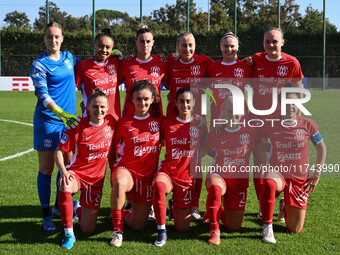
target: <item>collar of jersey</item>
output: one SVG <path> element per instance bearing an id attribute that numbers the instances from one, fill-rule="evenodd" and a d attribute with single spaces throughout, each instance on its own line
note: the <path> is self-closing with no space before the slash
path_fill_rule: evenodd
<path id="1" fill-rule="evenodd" d="M 141 117 L 134 115 L 134 118 L 138 120 L 143 120 L 147 119 L 150 115 L 149 112 L 146 116 L 142 117 Z"/>
<path id="2" fill-rule="evenodd" d="M 99 126 L 103 125 L 104 121 L 103 119 L 101 122 L 97 124 L 92 122 L 91 120 L 89 123 L 90 125 L 95 126 Z"/>
<path id="3" fill-rule="evenodd" d="M 184 62 L 180 57 L 179 61 L 183 64 L 190 64 L 194 62 L 194 58 L 193 57 L 190 61 L 186 62 Z"/>
<path id="4" fill-rule="evenodd" d="M 153 58 L 151 55 L 148 59 L 144 60 L 142 60 L 137 57 L 136 60 L 137 61 L 141 63 L 146 63 L 150 62 Z"/>
<path id="5" fill-rule="evenodd" d="M 288 121 L 284 120 L 283 123 L 284 125 L 291 126 L 295 126 L 296 125 L 296 121 Z"/>
<path id="6" fill-rule="evenodd" d="M 189 120 L 183 120 L 178 117 L 176 117 L 177 121 L 178 121 L 182 123 L 189 123 L 193 120 L 192 119 L 191 117 Z"/>
<path id="7" fill-rule="evenodd" d="M 98 61 L 94 60 L 94 63 L 97 65 L 102 66 L 106 66 L 108 62 L 108 61 L 107 59 L 105 63 L 96 62 Z"/>
<path id="8" fill-rule="evenodd" d="M 221 64 L 226 66 L 230 66 L 235 64 L 238 62 L 235 60 L 232 62 L 226 62 L 222 61 Z"/>
<path id="9" fill-rule="evenodd" d="M 239 125 L 239 127 L 235 129 L 228 129 L 226 126 L 224 130 L 231 133 L 234 133 L 240 130 L 241 129 L 241 125 Z"/>
<path id="10" fill-rule="evenodd" d="M 266 59 L 272 62 L 275 62 L 281 59 L 282 59 L 282 54 L 280 57 L 273 59 L 269 58 L 267 54 L 266 57 Z"/>

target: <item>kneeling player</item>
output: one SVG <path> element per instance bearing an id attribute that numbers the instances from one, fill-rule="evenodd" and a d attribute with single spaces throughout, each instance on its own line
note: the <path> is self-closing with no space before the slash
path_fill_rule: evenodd
<path id="1" fill-rule="evenodd" d="M 215 128 L 210 132 L 203 146 L 202 154 L 214 152 L 214 162 L 206 178 L 206 186 L 208 193 L 206 204 L 207 215 L 209 220 L 211 237 L 208 242 L 211 244 L 220 245 L 220 235 L 219 220 L 221 219 L 226 228 L 233 231 L 241 229 L 244 213 L 249 182 L 249 171 L 244 171 L 249 164 L 250 160 L 250 155 L 255 142 L 258 143 L 257 135 L 255 129 L 251 127 L 243 126 L 239 125 L 242 115 L 233 115 L 233 97 L 229 97 L 223 104 L 221 110 L 221 118 L 228 121 L 226 125 L 223 129 L 217 127 L 218 133 Z M 223 202 L 224 208 L 221 206 L 222 202 L 222 196 L 224 197 Z"/>
<path id="2" fill-rule="evenodd" d="M 287 230 L 293 233 L 298 233 L 302 231 L 306 212 L 309 191 L 313 192 L 319 180 L 321 168 L 325 161 L 326 155 L 326 148 L 323 140 L 319 132 L 318 126 L 310 119 L 298 116 L 298 110 L 297 106 L 288 104 L 286 108 L 286 116 L 282 116 L 283 122 L 275 122 L 275 127 L 267 127 L 262 131 L 264 136 L 269 137 L 271 144 L 271 157 L 269 161 L 270 166 L 280 169 L 291 169 L 291 171 L 272 171 L 267 173 L 265 177 L 260 199 L 262 212 L 263 228 L 263 241 L 269 243 L 276 243 L 273 233 L 272 223 L 273 213 L 275 205 L 275 197 L 279 196 L 281 192 L 284 192 L 284 200 L 280 201 L 280 210 L 284 214 Z M 308 141 L 311 140 L 317 152 L 316 165 L 316 170 L 313 175 L 309 177 L 308 168 L 309 159 L 308 158 Z M 294 93 L 287 93 L 287 99 L 296 99 L 299 97 Z"/>
<path id="3" fill-rule="evenodd" d="M 116 122 L 114 118 L 110 115 L 106 116 L 108 109 L 108 99 L 104 92 L 96 89 L 89 99 L 88 104 L 89 117 L 84 117 L 76 128 L 71 130 L 67 130 L 60 142 L 55 154 L 55 160 L 60 173 L 59 186 L 59 207 L 62 221 L 65 233 L 65 237 L 62 242 L 62 247 L 66 249 L 70 249 L 74 246 L 75 238 L 73 231 L 73 210 L 76 209 L 80 225 L 81 230 L 88 233 L 94 231 L 96 223 L 102 196 L 102 189 L 104 181 L 107 161 L 109 156 Z M 81 207 L 77 208 L 73 208 L 72 195 L 78 192 L 81 189 L 80 203 Z M 75 150 L 69 165 L 65 166 L 63 154 Z"/>

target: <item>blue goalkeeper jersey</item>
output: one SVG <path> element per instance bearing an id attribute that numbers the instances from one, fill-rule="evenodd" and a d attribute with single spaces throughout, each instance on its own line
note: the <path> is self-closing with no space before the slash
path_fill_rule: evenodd
<path id="1" fill-rule="evenodd" d="M 53 123 L 58 123 L 63 124 L 61 120 L 53 113 L 46 108 L 49 102 L 52 100 L 65 111 L 75 115 L 76 108 L 76 92 L 74 71 L 74 67 L 80 60 L 67 51 L 62 51 L 60 54 L 60 59 L 56 61 L 48 57 L 46 51 L 36 59 L 34 61 L 31 67 L 30 76 L 33 82 L 35 89 L 36 96 L 39 98 L 35 109 L 37 114 L 42 118 Z"/>

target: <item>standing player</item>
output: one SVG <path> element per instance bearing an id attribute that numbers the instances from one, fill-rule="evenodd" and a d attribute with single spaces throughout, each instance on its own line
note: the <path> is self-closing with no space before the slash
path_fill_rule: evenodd
<path id="1" fill-rule="evenodd" d="M 210 64 L 207 71 L 206 76 L 212 79 L 213 84 L 231 84 L 240 88 L 243 92 L 246 86 L 249 77 L 250 79 L 252 75 L 252 68 L 243 61 L 237 60 L 237 54 L 239 47 L 239 38 L 230 31 L 222 36 L 220 43 L 220 48 L 223 56 L 222 60 Z M 213 119 L 218 119 L 220 115 L 221 109 L 221 105 L 215 105 L 213 101 L 211 101 L 211 117 L 210 128 L 212 128 Z M 228 89 L 224 89 L 215 89 L 223 103 L 232 93 Z M 244 118 L 248 119 L 248 114 L 247 110 L 245 110 L 245 114 Z M 247 109 L 246 104 L 245 102 L 245 109 Z"/>
<path id="2" fill-rule="evenodd" d="M 201 78 L 205 77 L 208 66 L 214 61 L 210 57 L 203 55 L 199 55 L 195 54 L 196 43 L 193 34 L 189 32 L 182 32 L 177 36 L 176 48 L 176 52 L 175 56 L 169 56 L 167 57 L 169 68 L 169 86 L 166 88 L 170 90 L 168 97 L 169 100 L 167 110 L 167 117 L 176 117 L 177 115 L 175 111 L 176 105 L 176 94 L 178 89 L 182 87 L 190 87 L 195 94 L 196 101 L 196 105 L 201 106 L 201 97 L 202 91 L 195 84 L 200 82 Z M 199 207 L 199 200 L 202 184 L 202 178 L 197 178 L 195 181 L 195 188 L 193 196 L 195 197 L 195 202 L 193 208 L 193 217 L 197 219 L 200 218 L 198 207 Z M 199 113 L 200 107 L 196 108 L 195 113 Z M 193 78 L 194 84 L 190 85 Z"/>
<path id="3" fill-rule="evenodd" d="M 257 134 L 253 127 L 239 125 L 242 115 L 233 115 L 233 97 L 229 96 L 224 102 L 221 109 L 221 119 L 228 120 L 225 128 L 219 132 L 214 129 L 210 132 L 203 146 L 202 154 L 214 152 L 214 159 L 213 166 L 216 171 L 209 172 L 206 179 L 206 186 L 208 193 L 206 204 L 207 215 L 209 220 L 211 237 L 208 242 L 214 245 L 220 245 L 220 237 L 219 220 L 221 219 L 224 225 L 228 230 L 235 231 L 241 229 L 244 213 L 249 182 L 249 171 L 244 171 L 249 165 L 251 152 L 255 143 L 258 143 Z M 222 195 L 224 208 L 222 206 Z"/>
<path id="4" fill-rule="evenodd" d="M 162 124 L 161 133 L 165 140 L 166 148 L 165 158 L 161 163 L 160 167 L 153 180 L 153 190 L 152 203 L 154 208 L 158 232 L 157 240 L 153 243 L 157 246 L 163 246 L 166 244 L 167 236 L 165 225 L 166 221 L 166 194 L 173 192 L 173 201 L 174 223 L 177 231 L 187 231 L 190 226 L 190 220 L 192 208 L 195 204 L 193 193 L 193 175 L 190 170 L 190 165 L 198 164 L 196 161 L 198 157 L 197 149 L 207 133 L 207 127 L 198 128 L 199 121 L 194 118 L 192 113 L 194 105 L 194 100 L 192 91 L 188 87 L 183 87 L 178 90 L 176 94 L 176 105 L 178 112 L 178 117 L 171 116 L 165 119 Z"/>
<path id="5" fill-rule="evenodd" d="M 74 129 L 66 131 L 60 142 L 55 154 L 55 160 L 60 172 L 60 176 L 59 183 L 60 187 L 59 196 L 59 204 L 60 212 L 65 233 L 65 237 L 62 242 L 62 247 L 66 249 L 71 249 L 76 241 L 73 230 L 73 213 L 76 209 L 80 225 L 81 231 L 88 233 L 93 232 L 95 228 L 101 201 L 103 184 L 105 178 L 106 166 L 112 144 L 116 121 L 111 115 L 107 115 L 108 109 L 108 99 L 104 92 L 97 88 L 89 98 L 87 108 L 90 116 L 82 118 L 78 126 Z M 72 196 L 81 189 L 80 202 L 81 207 L 73 209 Z M 66 165 L 64 159 L 64 155 L 72 151 L 74 151 L 70 164 Z"/>
<path id="6" fill-rule="evenodd" d="M 161 99 L 160 93 L 161 89 L 161 82 L 165 85 L 167 81 L 168 71 L 168 64 L 160 60 L 160 58 L 150 53 L 154 44 L 153 36 L 152 32 L 148 29 L 146 25 L 141 25 L 140 29 L 137 32 L 136 41 L 135 41 L 138 51 L 137 55 L 128 60 L 123 60 L 119 67 L 119 72 L 118 76 L 119 84 L 125 81 L 126 91 L 126 95 L 130 95 L 131 86 L 135 81 L 147 79 L 156 87 L 158 96 Z M 132 104 L 127 96 L 125 100 L 123 112 L 123 116 L 128 115 L 132 115 L 134 112 L 134 105 Z M 162 108 L 162 104 L 160 100 L 159 107 L 159 111 L 163 112 Z"/>
<path id="7" fill-rule="evenodd" d="M 303 74 L 298 59 L 281 51 L 284 44 L 284 35 L 282 29 L 273 27 L 267 30 L 264 35 L 264 41 L 263 41 L 265 52 L 254 54 L 252 58 L 253 64 L 253 83 L 254 93 L 253 104 L 255 109 L 262 110 L 269 109 L 272 104 L 272 88 L 278 88 L 278 94 L 283 86 L 284 87 L 287 82 L 291 82 L 294 87 L 302 87 Z M 258 166 L 267 164 L 267 154 L 256 149 L 254 151 L 254 164 Z M 258 201 L 260 198 L 262 183 L 262 174 L 254 174 L 254 183 Z M 262 116 L 253 116 L 253 117 L 262 119 L 266 118 L 271 119 L 280 114 L 278 108 L 272 115 Z M 259 216 L 262 214 L 260 209 Z"/>
<path id="8" fill-rule="evenodd" d="M 110 29 L 104 29 L 96 36 L 94 44 L 95 52 L 95 56 L 89 59 L 80 62 L 76 67 L 75 72 L 76 86 L 81 88 L 84 105 L 87 105 L 88 98 L 96 88 L 100 88 L 107 95 L 109 102 L 109 109 L 108 114 L 111 114 L 117 120 L 121 116 L 120 99 L 117 77 L 118 72 L 119 60 L 118 58 L 111 55 L 114 44 L 114 40 L 110 32 Z M 84 111 L 83 116 L 88 116 L 88 112 Z"/>
<path id="9" fill-rule="evenodd" d="M 311 119 L 298 116 L 298 109 L 296 105 L 288 104 L 286 107 L 286 115 L 281 118 L 283 124 L 276 122 L 275 128 L 265 127 L 262 131 L 264 136 L 269 137 L 271 144 L 271 156 L 269 160 L 269 165 L 285 171 L 268 171 L 263 180 L 263 186 L 260 199 L 262 211 L 263 231 L 263 241 L 269 243 L 276 243 L 273 232 L 272 223 L 273 213 L 275 205 L 275 197 L 279 196 L 281 192 L 284 192 L 284 198 L 280 202 L 280 211 L 284 214 L 286 226 L 289 232 L 296 233 L 300 233 L 303 227 L 309 194 L 309 191 L 313 192 L 319 180 L 322 166 L 325 162 L 326 154 L 326 148 L 318 127 Z M 316 150 L 317 154 L 314 174 L 309 177 L 309 158 L 308 143 L 311 140 Z M 299 96 L 295 93 L 287 93 L 287 99 L 297 99 Z M 291 169 L 289 172 L 286 169 Z"/>
<path id="10" fill-rule="evenodd" d="M 45 31 L 44 40 L 47 50 L 32 63 L 30 74 L 35 89 L 35 93 L 38 99 L 34 115 L 34 148 L 38 151 L 39 165 L 39 171 L 37 181 L 38 192 L 43 214 L 43 226 L 46 231 L 55 231 L 56 227 L 52 221 L 51 215 L 49 209 L 50 205 L 51 183 L 51 177 L 54 166 L 54 152 L 66 128 L 75 127 L 77 123 L 77 117 L 73 115 L 76 110 L 76 94 L 74 78 L 74 67 L 79 60 L 67 51 L 59 51 L 63 40 L 62 26 L 55 22 L 51 22 L 46 26 Z M 57 196 L 56 202 L 51 213 L 59 217 L 57 201 Z M 69 156 L 65 155 L 68 158 L 64 159 L 68 162 Z"/>
<path id="11" fill-rule="evenodd" d="M 159 102 L 157 90 L 153 84 L 147 80 L 140 80 L 133 83 L 130 89 L 130 97 L 134 107 L 134 114 L 123 116 L 118 122 L 115 137 L 115 143 L 121 143 L 119 150 L 120 157 L 112 170 L 111 181 L 112 190 L 111 195 L 112 220 L 114 229 L 113 237 L 110 243 L 111 246 L 121 247 L 123 236 L 123 224 L 124 218 L 129 226 L 136 230 L 142 230 L 146 226 L 152 202 L 152 180 L 158 166 L 160 147 L 160 128 L 163 117 L 159 110 Z M 132 203 L 132 214 L 124 216 L 124 212 L 123 208 L 125 201 L 125 194 Z"/>

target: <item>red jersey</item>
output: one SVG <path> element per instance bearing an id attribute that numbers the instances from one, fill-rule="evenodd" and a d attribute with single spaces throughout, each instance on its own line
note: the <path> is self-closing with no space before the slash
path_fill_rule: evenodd
<path id="1" fill-rule="evenodd" d="M 64 151 L 68 153 L 74 150 L 71 160 L 69 165 L 67 165 L 65 169 L 74 171 L 79 177 L 87 183 L 96 187 L 102 187 L 104 181 L 107 162 L 110 151 L 116 124 L 116 120 L 111 115 L 107 115 L 101 125 L 97 125 L 91 122 L 89 118 L 87 117 L 82 118 L 80 122 L 76 128 L 67 130 L 63 136 L 58 146 Z"/>
<path id="2" fill-rule="evenodd" d="M 226 63 L 221 60 L 213 63 L 209 66 L 207 71 L 206 76 L 212 79 L 213 84 L 231 84 L 236 86 L 244 92 L 245 88 L 247 84 L 247 79 L 252 77 L 252 67 L 248 66 L 244 61 L 236 60 L 231 63 Z M 211 119 L 216 119 L 220 118 L 221 114 L 221 104 L 217 100 L 217 106 L 212 100 L 210 105 L 211 113 Z M 232 95 L 229 89 L 214 88 L 218 94 L 223 104 L 226 99 Z M 246 102 L 244 102 L 245 108 L 245 118 L 247 119 L 248 112 L 247 109 Z"/>
<path id="3" fill-rule="evenodd" d="M 168 56 L 167 58 L 169 66 L 169 79 L 170 97 L 170 101 L 167 108 L 167 117 L 176 116 L 175 110 L 175 105 L 176 93 L 179 88 L 183 87 L 187 87 L 192 89 L 194 93 L 195 97 L 196 105 L 199 106 L 201 105 L 201 99 L 200 95 L 204 92 L 198 88 L 199 84 L 196 88 L 195 85 L 190 86 L 192 78 L 195 84 L 200 82 L 201 78 L 205 77 L 207 69 L 210 64 L 214 62 L 210 57 L 203 55 L 198 55 L 194 54 L 193 58 L 190 62 L 185 62 L 180 59 L 176 60 L 175 56 Z M 195 112 L 199 113 L 201 108 L 197 106 Z"/>
<path id="4" fill-rule="evenodd" d="M 158 56 L 152 55 L 149 59 L 145 60 L 140 60 L 135 56 L 128 60 L 124 60 L 120 63 L 118 76 L 119 84 L 125 81 L 126 91 L 126 97 L 123 111 L 123 115 L 127 115 L 134 114 L 134 105 L 130 102 L 129 98 L 131 86 L 135 81 L 147 79 L 156 87 L 160 99 L 161 101 L 161 92 L 160 94 L 161 86 L 161 81 L 163 80 L 167 81 L 168 77 L 168 65 L 166 62 L 162 62 Z M 162 113 L 162 103 L 160 100 L 160 112 Z"/>
<path id="5" fill-rule="evenodd" d="M 274 128 L 268 125 L 260 129 L 261 133 L 270 138 L 272 149 L 270 155 L 269 164 L 273 166 L 285 166 L 286 168 L 280 171 L 285 178 L 307 179 L 309 174 L 308 169 L 309 158 L 308 151 L 308 139 L 318 133 L 318 126 L 310 119 L 297 116 L 297 126 L 286 124 L 281 126 L 281 122 L 275 122 Z"/>
<path id="6" fill-rule="evenodd" d="M 155 172 L 157 171 L 160 149 L 160 129 L 163 116 L 155 118 L 150 115 L 143 117 L 139 117 L 132 115 L 128 115 L 121 118 L 118 122 L 114 140 L 117 145 L 122 139 L 118 152 L 120 156 L 115 166 L 127 168 L 135 178 L 144 181 L 152 180 Z"/>
<path id="7" fill-rule="evenodd" d="M 109 104 L 109 108 L 108 113 L 115 117 L 116 121 L 121 115 L 120 98 L 118 85 L 117 78 L 119 62 L 118 58 L 110 56 L 106 62 L 107 63 L 100 63 L 96 62 L 94 58 L 92 58 L 79 62 L 75 68 L 75 79 L 77 87 L 81 88 L 83 101 L 85 106 L 87 106 L 88 100 L 93 91 L 97 88 L 101 89 L 107 95 Z M 89 116 L 89 112 L 84 112 L 83 115 L 84 117 Z"/>
<path id="8" fill-rule="evenodd" d="M 182 120 L 177 117 L 166 117 L 162 124 L 161 132 L 166 144 L 166 152 L 165 157 L 161 164 L 160 168 L 166 172 L 176 184 L 184 188 L 189 188 L 192 184 L 194 175 L 195 165 L 199 163 L 198 157 L 199 153 L 197 151 L 202 140 L 204 139 L 208 129 L 205 127 L 198 128 L 199 122 L 195 119 L 187 121 Z"/>
<path id="9" fill-rule="evenodd" d="M 215 166 L 215 172 L 224 178 L 249 178 L 249 171 L 245 171 L 246 167 L 250 165 L 250 158 L 251 152 L 255 144 L 258 144 L 260 141 L 259 137 L 255 128 L 247 126 L 245 127 L 240 126 L 234 130 L 224 128 L 220 134 L 216 134 L 216 131 L 213 129 L 209 134 L 202 148 L 207 152 L 215 151 L 215 155 L 214 159 L 213 166 Z"/>
<path id="10" fill-rule="evenodd" d="M 261 53 L 257 53 L 253 55 L 254 66 L 253 67 L 253 81 L 254 95 L 253 104 L 255 109 L 262 110 L 269 109 L 272 104 L 272 87 L 278 87 L 278 93 L 280 93 L 282 87 L 284 87 L 287 82 L 293 82 L 297 81 L 302 80 L 304 76 L 303 76 L 300 64 L 296 58 L 290 55 L 281 52 L 281 58 L 276 60 L 272 60 L 268 58 L 266 51 Z M 279 110 L 278 108 L 272 115 L 279 115 Z"/>

